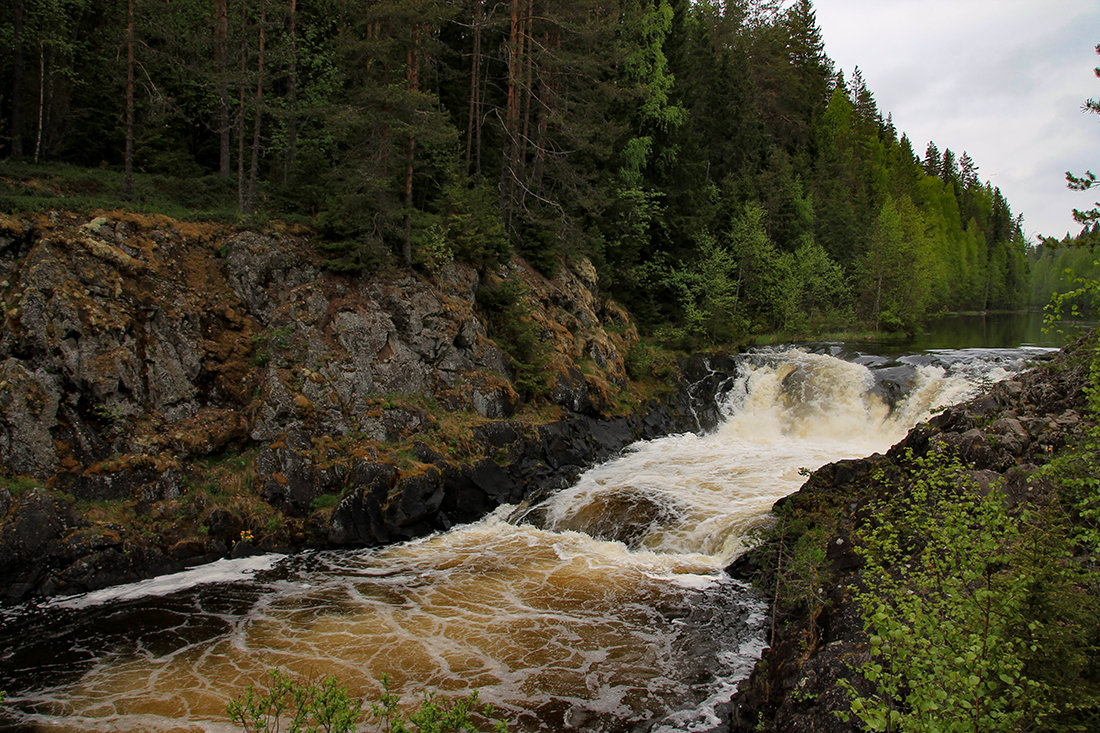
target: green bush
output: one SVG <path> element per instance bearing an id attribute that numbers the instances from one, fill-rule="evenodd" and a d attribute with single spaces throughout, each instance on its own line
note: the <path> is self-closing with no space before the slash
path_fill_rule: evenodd
<path id="1" fill-rule="evenodd" d="M 347 733 L 357 730 L 368 714 L 361 701 L 349 695 L 345 687 L 332 677 L 316 682 L 299 679 L 277 669 L 269 671 L 270 682 L 266 690 L 249 685 L 246 692 L 228 704 L 227 711 L 233 723 L 241 727 L 248 733 Z M 452 703 L 440 703 L 432 696 L 426 696 L 420 705 L 407 714 L 402 712 L 399 697 L 391 691 L 389 679 L 385 674 L 381 679 L 384 690 L 378 702 L 370 705 L 370 718 L 386 733 L 475 733 L 489 730 L 499 733 L 507 732 L 507 724 L 494 718 L 496 711 L 489 705 L 479 705 L 476 691 Z"/>
<path id="2" fill-rule="evenodd" d="M 347 733 L 354 730 L 363 716 L 362 704 L 349 696 L 345 687 L 329 676 L 317 684 L 298 680 L 279 670 L 270 670 L 270 683 L 266 690 L 250 685 L 245 693 L 228 704 L 227 711 L 233 723 L 240 726 L 248 733 L 272 733 L 285 730 L 289 733 Z"/>
<path id="3" fill-rule="evenodd" d="M 495 267 L 507 261 L 511 253 L 511 248 L 500 218 L 498 196 L 486 183 L 470 187 L 453 183 L 444 190 L 444 221 L 447 241 L 457 258 L 483 269 Z"/>
<path id="4" fill-rule="evenodd" d="M 509 357 L 516 388 L 525 398 L 532 399 L 544 396 L 550 391 L 550 375 L 547 368 L 550 361 L 550 349 L 542 339 L 538 326 L 532 317 L 526 288 L 518 280 L 487 279 L 477 292 L 476 301 L 486 317 L 489 334 Z"/>
<path id="5" fill-rule="evenodd" d="M 1095 570 L 1075 563 L 1072 543 L 1056 512 L 1027 508 L 1011 513 L 999 488 L 982 492 L 956 457 L 932 453 L 924 458 L 909 458 L 910 473 L 896 495 L 872 509 L 873 518 L 863 529 L 859 550 L 865 563 L 857 596 L 870 646 L 870 659 L 857 669 L 871 691 L 862 695 L 853 684 L 845 683 L 852 697 L 850 713 L 840 714 L 846 719 L 855 718 L 870 731 L 955 731 L 1086 730 L 1077 725 L 1095 714 L 1098 699 L 1094 665 L 1097 630 L 1088 587 L 1096 581 Z"/>

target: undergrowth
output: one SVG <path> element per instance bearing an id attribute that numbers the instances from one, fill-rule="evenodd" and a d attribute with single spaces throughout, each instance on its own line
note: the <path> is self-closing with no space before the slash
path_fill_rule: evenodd
<path id="1" fill-rule="evenodd" d="M 361 729 L 361 724 L 368 719 L 375 723 L 375 730 L 391 733 L 476 733 L 480 731 L 507 732 L 507 723 L 496 718 L 496 710 L 490 705 L 479 704 L 477 691 L 452 702 L 444 702 L 429 694 L 411 711 L 404 711 L 399 695 L 392 692 L 388 676 L 382 675 L 383 692 L 378 701 L 364 708 L 364 702 L 349 694 L 345 686 L 331 676 L 318 681 L 300 679 L 278 669 L 269 671 L 269 681 L 266 687 L 249 686 L 246 692 L 229 703 L 226 709 L 231 721 L 248 733 L 347 733 Z"/>

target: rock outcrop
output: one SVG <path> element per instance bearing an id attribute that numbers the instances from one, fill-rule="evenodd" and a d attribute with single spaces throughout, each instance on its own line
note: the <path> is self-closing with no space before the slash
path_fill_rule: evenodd
<path id="1" fill-rule="evenodd" d="M 116 212 L 90 218 L 57 213 L 19 220 L 0 216 L 0 485 L 7 485 L 0 511 L 0 598 L 19 599 L 37 593 L 75 592 L 227 555 L 246 530 L 260 549 L 376 544 L 406 539 L 480 517 L 491 508 L 564 485 L 594 461 L 604 459 L 638 438 L 699 428 L 717 420 L 713 390 L 688 393 L 693 381 L 721 381 L 723 372 L 698 360 L 686 366 L 680 392 L 632 399 L 626 357 L 639 338 L 625 311 L 600 296 L 592 264 L 575 261 L 549 281 L 517 258 L 489 276 L 514 283 L 526 294 L 524 311 L 547 353 L 547 396 L 535 406 L 523 401 L 514 381 L 514 362 L 493 338 L 477 298 L 484 276 L 468 264 L 452 263 L 432 273 L 396 269 L 365 277 L 326 272 L 306 232 L 282 229 L 254 232 Z"/>

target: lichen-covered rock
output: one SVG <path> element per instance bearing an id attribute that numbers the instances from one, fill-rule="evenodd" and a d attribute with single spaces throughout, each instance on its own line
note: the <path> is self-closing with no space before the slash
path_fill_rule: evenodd
<path id="1" fill-rule="evenodd" d="M 9 357 L 0 364 L 0 423 L 0 452 L 4 464 L 12 473 L 41 476 L 48 475 L 57 467 L 58 459 L 53 444 L 53 430 L 57 427 L 60 387 L 57 378 L 40 368 L 31 373 L 26 364 Z"/>

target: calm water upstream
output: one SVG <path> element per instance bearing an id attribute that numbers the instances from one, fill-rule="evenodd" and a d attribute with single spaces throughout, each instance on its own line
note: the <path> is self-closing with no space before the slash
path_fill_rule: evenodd
<path id="1" fill-rule="evenodd" d="M 426 690 L 459 695 L 477 689 L 526 731 L 678 731 L 702 729 L 714 720 L 714 708 L 750 670 L 763 645 L 766 607 L 749 589 L 725 577 L 721 569 L 740 553 L 776 499 L 799 488 L 802 469 L 885 450 L 937 407 L 964 399 L 981 383 L 1018 369 L 1042 348 L 949 348 L 876 355 L 860 345 L 820 344 L 807 349 L 776 349 L 746 355 L 728 397 L 725 422 L 710 435 L 679 435 L 634 445 L 619 458 L 589 470 L 577 484 L 535 507 L 503 507 L 485 520 L 408 544 L 370 550 L 311 553 L 224 561 L 173 576 L 54 602 L 45 607 L 8 609 L 0 619 L 0 688 L 10 692 L 2 724 L 19 730 L 226 731 L 225 703 L 277 666 L 311 677 L 335 675 L 357 695 L 375 698 L 380 674 L 387 673 L 406 698 L 415 700 Z"/>

